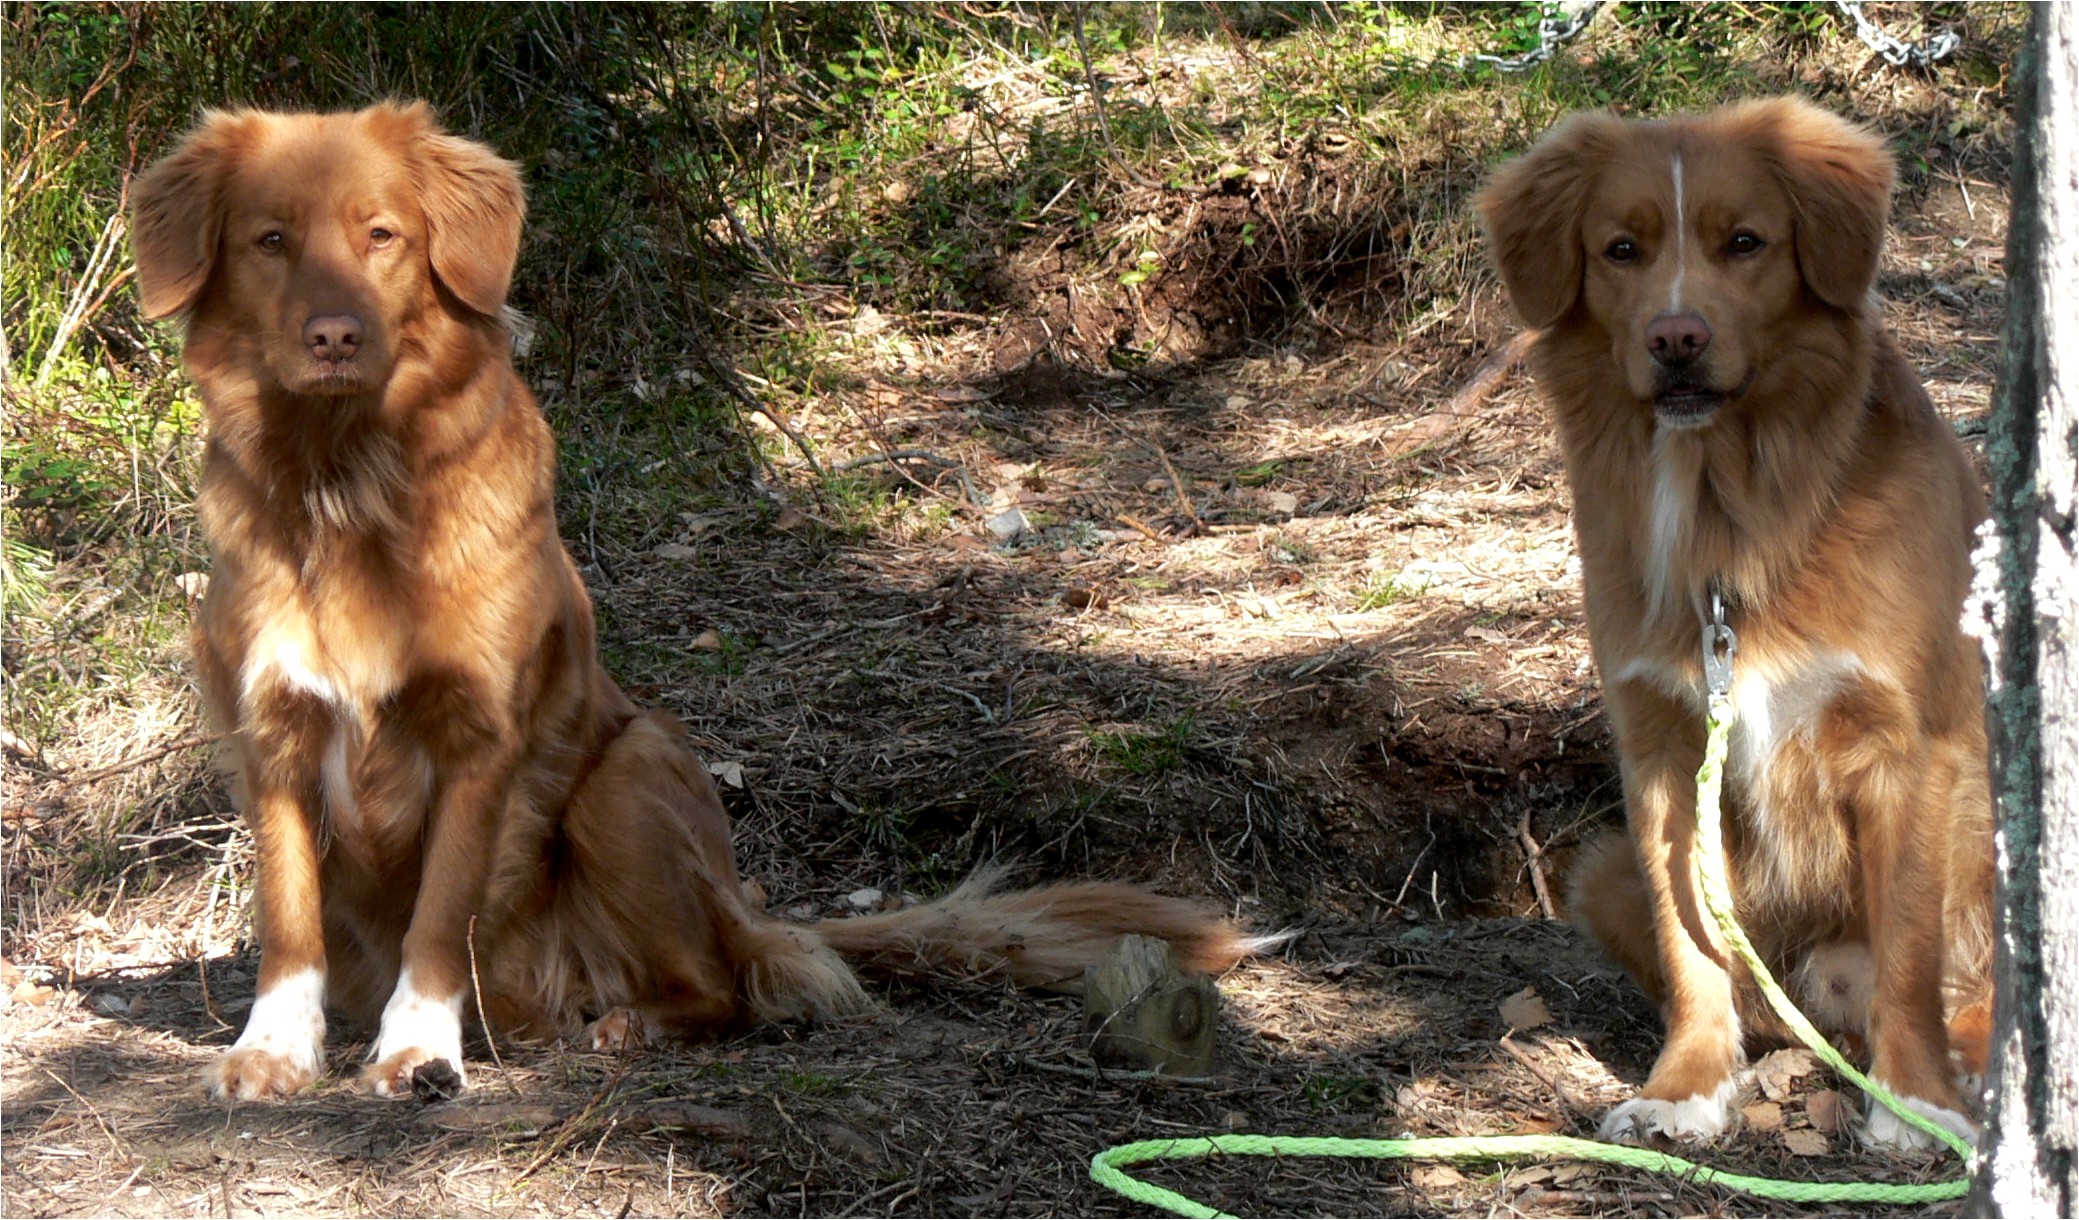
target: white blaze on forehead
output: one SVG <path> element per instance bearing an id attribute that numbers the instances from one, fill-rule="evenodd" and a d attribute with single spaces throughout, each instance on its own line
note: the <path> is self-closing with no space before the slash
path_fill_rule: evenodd
<path id="1" fill-rule="evenodd" d="M 1678 151 L 1672 158 L 1672 176 L 1674 196 L 1674 211 L 1672 222 L 1675 240 L 1674 245 L 1675 269 L 1671 287 L 1668 311 L 1673 314 L 1681 310 L 1681 292 L 1686 263 L 1686 225 L 1683 164 Z"/>

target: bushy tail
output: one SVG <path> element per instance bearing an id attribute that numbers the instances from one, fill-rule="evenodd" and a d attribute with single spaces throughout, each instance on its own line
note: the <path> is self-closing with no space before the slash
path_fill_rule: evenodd
<path id="1" fill-rule="evenodd" d="M 830 948 L 870 970 L 886 974 L 1006 978 L 1020 986 L 1079 992 L 1085 966 L 1098 962 L 1122 935 L 1137 933 L 1168 940 L 1183 968 L 1216 973 L 1280 941 L 1281 937 L 1250 937 L 1234 924 L 1190 902 L 1115 883 L 1074 882 L 1021 891 L 996 892 L 1001 872 L 985 869 L 936 902 L 898 911 L 819 922 L 812 929 Z"/>
<path id="2" fill-rule="evenodd" d="M 813 928 L 774 920 L 746 903 L 740 903 L 728 932 L 730 957 L 739 970 L 739 986 L 746 1003 L 763 1020 L 779 1022 L 839 1017 L 866 1010 L 872 1003 L 852 970 Z"/>

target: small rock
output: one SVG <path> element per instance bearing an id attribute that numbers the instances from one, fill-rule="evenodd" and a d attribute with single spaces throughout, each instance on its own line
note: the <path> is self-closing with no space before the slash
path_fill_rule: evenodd
<path id="1" fill-rule="evenodd" d="M 884 897 L 883 892 L 876 888 L 869 887 L 854 891 L 844 897 L 844 905 L 854 911 L 862 913 L 872 912 L 878 908 Z"/>
<path id="2" fill-rule="evenodd" d="M 113 993 L 97 993 L 90 998 L 89 1003 L 93 1010 L 105 1016 L 115 1017 L 126 1016 L 131 1012 L 132 1004 L 127 998 Z"/>
<path id="3" fill-rule="evenodd" d="M 1296 513 L 1299 505 L 1297 496 L 1293 493 L 1281 491 L 1265 492 L 1263 498 L 1266 509 L 1270 512 L 1289 516 Z"/>
<path id="4" fill-rule="evenodd" d="M 986 528 L 997 538 L 1008 541 L 1016 538 L 1030 529 L 1030 522 L 1021 509 L 1013 507 L 986 519 Z"/>

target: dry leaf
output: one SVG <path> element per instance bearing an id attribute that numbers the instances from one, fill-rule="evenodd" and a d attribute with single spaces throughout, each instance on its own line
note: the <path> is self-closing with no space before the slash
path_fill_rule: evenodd
<path id="1" fill-rule="evenodd" d="M 1839 1092 L 1831 1089 L 1822 1089 L 1816 1091 L 1807 1098 L 1805 1105 L 1807 1119 L 1814 1129 L 1829 1134 L 1837 1134 L 1846 1130 L 1848 1123 L 1847 1109 Z"/>
<path id="2" fill-rule="evenodd" d="M 1281 491 L 1264 492 L 1263 500 L 1266 510 L 1273 513 L 1291 515 L 1297 512 L 1299 506 L 1298 497 L 1293 493 Z"/>
<path id="3" fill-rule="evenodd" d="M 1072 582 L 1063 590 L 1063 603 L 1076 609 L 1105 609 L 1110 601 L 1102 592 L 1094 589 L 1084 582 Z"/>
<path id="4" fill-rule="evenodd" d="M 690 645 L 693 649 L 708 651 L 718 651 L 724 648 L 724 639 L 717 630 L 710 628 L 702 632 L 691 641 Z"/>
<path id="5" fill-rule="evenodd" d="M 784 531 L 798 530 L 811 522 L 809 516 L 796 508 L 790 506 L 781 510 L 774 522 L 775 527 Z"/>
<path id="6" fill-rule="evenodd" d="M 1555 1018 L 1534 987 L 1527 987 L 1503 1000 L 1500 1006 L 1500 1014 L 1504 1023 L 1513 1030 L 1529 1030 L 1551 1023 Z"/>
<path id="7" fill-rule="evenodd" d="M 712 765 L 709 769 L 714 778 L 727 786 L 740 789 L 745 787 L 743 768 L 741 762 L 727 761 Z"/>
<path id="8" fill-rule="evenodd" d="M 1793 1047 L 1778 1049 L 1762 1057 L 1754 1066 L 1760 1072 L 1779 1072 L 1794 1078 L 1809 1075 L 1819 1070 L 1821 1065 L 1817 1056 L 1808 1049 Z"/>
<path id="9" fill-rule="evenodd" d="M 1448 1192 L 1461 1187 L 1467 1181 L 1464 1174 L 1448 1164 L 1434 1163 L 1422 1163 L 1412 1168 L 1409 1175 L 1414 1185 L 1421 1190 L 1436 1193 Z"/>
<path id="10" fill-rule="evenodd" d="M 1468 638 L 1487 643 L 1498 644 L 1511 642 L 1511 638 L 1505 634 L 1492 628 L 1480 626 L 1472 626 L 1465 629 L 1463 634 Z"/>
<path id="11" fill-rule="evenodd" d="M 1823 1156 L 1830 1151 L 1831 1145 L 1827 1136 L 1816 1130 L 1800 1128 L 1784 1130 L 1781 1134 L 1783 1145 L 1794 1155 L 1810 1157 Z"/>
<path id="12" fill-rule="evenodd" d="M 1747 1126 L 1754 1130 L 1764 1132 L 1780 1130 L 1784 1122 L 1782 1108 L 1778 1103 L 1770 1101 L 1759 1101 L 1742 1107 L 1741 1114 Z"/>
<path id="13" fill-rule="evenodd" d="M 26 978 L 17 984 L 11 993 L 11 999 L 16 1002 L 24 1003 L 33 1006 L 41 1006 L 51 999 L 56 993 L 55 989 Z"/>
<path id="14" fill-rule="evenodd" d="M 1765 1098 L 1777 1102 L 1785 1101 L 1793 1094 L 1794 1080 L 1789 1074 L 1778 1071 L 1757 1071 L 1756 1080 Z"/>

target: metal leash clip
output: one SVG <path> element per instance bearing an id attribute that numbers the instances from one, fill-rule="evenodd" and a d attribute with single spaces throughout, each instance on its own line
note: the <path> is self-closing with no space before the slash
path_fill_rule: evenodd
<path id="1" fill-rule="evenodd" d="M 1738 650 L 1737 634 L 1725 623 L 1723 595 L 1715 588 L 1711 591 L 1712 620 L 1703 627 L 1702 636 L 1703 663 L 1708 693 L 1713 696 L 1729 696 L 1732 680 L 1733 662 Z"/>

